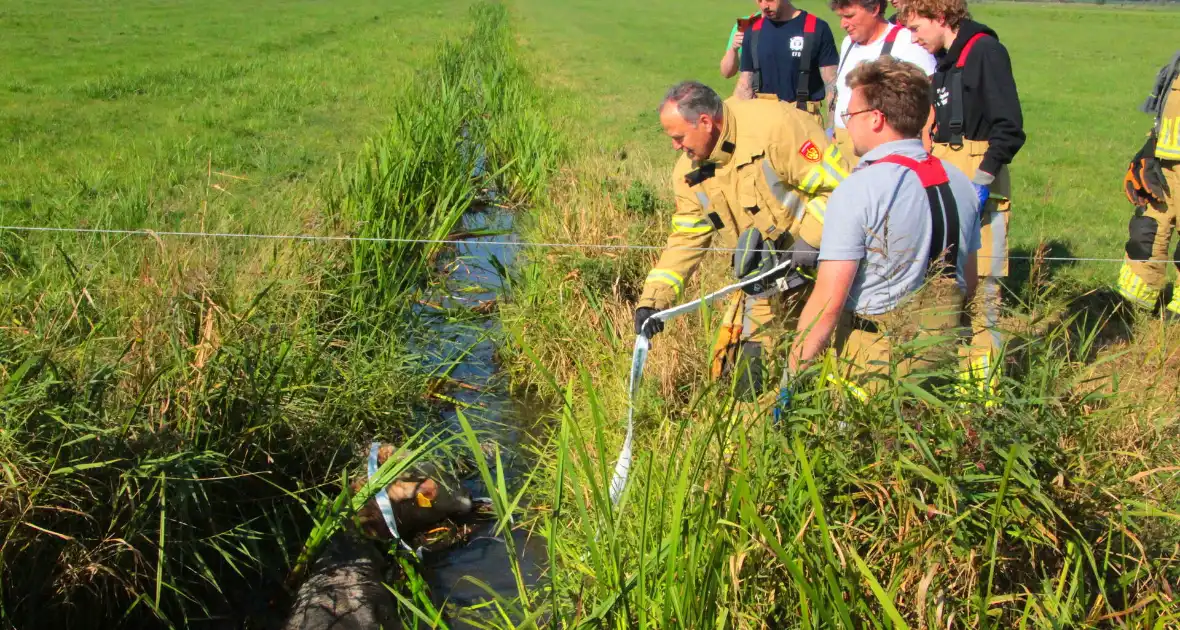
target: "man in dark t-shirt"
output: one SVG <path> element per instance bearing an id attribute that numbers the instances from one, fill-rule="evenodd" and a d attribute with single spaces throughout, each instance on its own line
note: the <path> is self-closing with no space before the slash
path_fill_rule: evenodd
<path id="1" fill-rule="evenodd" d="M 757 45 L 751 45 L 752 33 L 746 34 L 746 44 L 742 46 L 740 67 L 741 75 L 734 93 L 741 98 L 753 98 L 761 94 L 777 96 L 781 100 L 795 103 L 802 62 L 809 61 L 806 109 L 818 116 L 825 98 L 833 96 L 839 56 L 832 32 L 827 23 L 793 6 L 789 0 L 759 0 L 760 18 L 750 29 L 757 30 Z M 815 24 L 811 50 L 805 50 L 805 30 L 809 19 Z M 809 60 L 803 60 L 804 53 L 808 53 Z"/>

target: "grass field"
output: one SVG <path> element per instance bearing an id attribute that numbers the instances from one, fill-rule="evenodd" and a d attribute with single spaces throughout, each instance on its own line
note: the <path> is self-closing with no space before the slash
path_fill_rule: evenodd
<path id="1" fill-rule="evenodd" d="M 707 325 L 688 317 L 658 339 L 641 404 L 636 465 L 624 503 L 612 507 L 604 492 L 622 430 L 633 299 L 653 258 L 650 252 L 534 249 L 512 277 L 498 310 L 508 335 L 502 357 L 521 386 L 536 385 L 553 400 L 558 429 L 541 447 L 528 509 L 516 516 L 549 541 L 551 588 L 495 602 L 494 627 L 526 627 L 541 615 L 560 627 L 1175 627 L 1180 579 L 1180 445 L 1176 427 L 1180 338 L 1159 323 L 1118 313 L 1090 290 L 1115 278 L 1117 263 L 1017 265 L 1009 318 L 1014 348 L 1002 406 L 992 411 L 938 388 L 893 382 L 870 405 L 852 406 L 822 389 L 800 391 L 795 415 L 778 428 L 706 382 Z M 691 77 L 728 89 L 716 70 L 730 22 L 753 3 L 506 2 L 511 21 L 489 5 L 343 1 L 36 3 L 0 2 L 0 224 L 406 237 L 444 237 L 468 206 L 494 187 L 499 201 L 522 207 L 516 223 L 533 242 L 661 244 L 670 208 L 668 176 L 675 157 L 653 111 L 667 85 Z M 0 627 L 62 626 L 189 626 L 233 619 L 257 628 L 274 620 L 265 604 L 298 560 L 303 540 L 317 544 L 348 517 L 347 501 L 331 502 L 358 443 L 406 436 L 430 386 L 406 340 L 416 332 L 406 309 L 429 278 L 434 247 L 42 235 L 0 234 Z M 1055 256 L 1119 258 L 1129 211 L 1119 189 L 1123 168 L 1149 124 L 1135 109 L 1180 32 L 1180 13 L 1161 10 L 988 3 L 975 16 L 998 30 L 1013 55 L 1030 140 L 1014 164 L 1013 246 L 1022 257 L 1044 243 Z M 483 147 L 489 170 L 479 175 L 459 137 Z M 696 287 L 719 285 L 726 271 L 715 264 Z M 513 497 L 495 493 L 502 518 Z M 824 5 L 801 5 L 827 18 Z"/>
<path id="2" fill-rule="evenodd" d="M 1014 187 L 1013 246 L 1026 254 L 1041 241 L 1055 243 L 1054 253 L 1062 256 L 1120 258 L 1129 210 L 1121 192 L 1122 170 L 1150 124 L 1137 110 L 1159 65 L 1171 57 L 1180 12 L 1056 5 L 986 4 L 975 10 L 976 18 L 995 28 L 1010 51 L 1025 115 L 1028 140 L 1012 166 Z M 701 79 L 724 93 L 732 92 L 732 82 L 719 77 L 717 67 L 734 16 L 751 13 L 753 3 L 731 1 L 693 5 L 691 9 L 675 4 L 614 5 L 580 0 L 559 5 L 523 0 L 514 3 L 524 45 L 554 85 L 573 92 L 562 113 L 573 120 L 574 133 L 585 143 L 581 155 L 616 155 L 624 149 L 629 157 L 624 163 L 609 165 L 609 175 L 642 178 L 664 195 L 667 173 L 675 157 L 651 112 L 668 86 L 685 78 Z M 1088 265 L 1077 271 L 1088 278 L 1113 277 L 1118 265 Z M 799 6 L 824 18 L 831 15 L 824 4 L 803 1 Z"/>
<path id="3" fill-rule="evenodd" d="M 222 623 L 269 628 L 287 604 L 281 587 L 302 552 L 349 515 L 333 498 L 360 445 L 376 438 L 399 443 L 432 417 L 426 360 L 410 351 L 420 327 L 410 312 L 419 290 L 429 283 L 437 245 L 7 233 L 0 235 L 0 472 L 0 574 L 0 626 L 131 627 Z M 441 239 L 454 229 L 464 211 L 494 187 L 505 202 L 526 203 L 543 188 L 556 154 L 544 121 L 531 113 L 531 86 L 513 61 L 502 9 L 453 4 L 444 11 L 373 3 L 125 3 L 102 7 L 82 2 L 0 6 L 4 67 L 0 130 L 4 137 L 0 224 Z M 499 168 L 477 173 L 482 156 Z"/>
<path id="4" fill-rule="evenodd" d="M 7 148 L 0 157 L 0 209 L 8 222 L 105 227 L 205 228 L 229 231 L 296 231 L 319 219 L 316 187 L 342 156 L 349 156 L 389 119 L 394 97 L 417 62 L 427 57 L 442 34 L 456 31 L 468 2 L 447 7 L 394 7 L 382 2 L 360 0 L 339 5 L 314 2 L 153 2 L 87 3 L 6 2 L 0 6 L 0 53 L 7 61 L 0 73 L 0 134 Z"/>

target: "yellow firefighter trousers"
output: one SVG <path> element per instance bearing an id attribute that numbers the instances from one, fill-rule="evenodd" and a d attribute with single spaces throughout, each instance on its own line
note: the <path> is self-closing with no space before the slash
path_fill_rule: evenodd
<path id="1" fill-rule="evenodd" d="M 1156 230 L 1151 249 L 1151 257 L 1146 261 L 1137 261 L 1126 258 L 1119 275 L 1118 291 L 1126 299 L 1139 306 L 1146 308 L 1154 308 L 1167 279 L 1168 252 L 1173 233 L 1180 228 L 1180 162 L 1164 162 L 1164 176 L 1171 194 L 1165 203 L 1152 203 L 1144 209 L 1143 215 L 1155 221 Z M 1174 291 L 1173 297 L 1166 308 L 1180 316 L 1180 291 Z"/>
<path id="2" fill-rule="evenodd" d="M 1009 256 L 1008 238 L 1011 186 L 1007 165 L 999 169 L 990 188 L 990 197 L 981 214 L 981 248 L 978 254 L 978 261 L 980 281 L 972 314 L 973 337 L 968 356 L 967 375 L 994 390 L 1000 374 L 1000 352 L 1003 346 L 1003 339 L 999 326 L 1001 299 L 1000 278 L 1007 277 L 1009 270 Z M 956 149 L 947 144 L 935 143 L 932 147 L 932 155 L 949 162 L 971 178 L 978 169 L 988 146 L 986 141 L 964 140 L 963 146 Z"/>
<path id="3" fill-rule="evenodd" d="M 963 310 L 963 297 L 954 278 L 940 277 L 932 279 L 898 308 L 882 315 L 869 317 L 855 316 L 847 310 L 843 313 L 837 327 L 834 346 L 840 361 L 840 374 L 828 376 L 855 398 L 864 401 L 886 383 L 892 369 L 899 379 L 941 363 L 952 363 L 957 360 Z"/>

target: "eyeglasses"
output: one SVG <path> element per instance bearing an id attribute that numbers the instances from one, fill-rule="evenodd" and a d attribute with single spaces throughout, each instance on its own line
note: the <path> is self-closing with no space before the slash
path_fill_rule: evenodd
<path id="1" fill-rule="evenodd" d="M 846 112 L 841 114 L 841 118 L 846 128 L 850 120 L 850 119 L 857 115 L 869 112 L 876 111 L 874 108 L 869 108 L 854 112 Z"/>

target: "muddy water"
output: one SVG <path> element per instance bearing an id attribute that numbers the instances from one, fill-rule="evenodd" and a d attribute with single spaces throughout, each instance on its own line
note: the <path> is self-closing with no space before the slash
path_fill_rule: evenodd
<path id="1" fill-rule="evenodd" d="M 516 240 L 510 212 L 490 207 L 467 212 L 460 229 L 468 233 L 490 232 L 485 236 L 468 238 L 438 259 L 445 284 L 418 309 L 418 315 L 428 322 L 431 337 L 416 351 L 429 357 L 436 366 L 453 365 L 448 377 L 463 385 L 449 389 L 447 395 L 457 401 L 476 431 L 502 446 L 509 486 L 530 468 L 521 448 L 543 428 L 538 421 L 542 410 L 538 402 L 521 393 L 509 394 L 506 378 L 499 373 L 496 358 L 497 319 L 494 314 L 481 314 L 505 289 L 501 271 L 512 269 L 517 250 L 491 243 Z M 517 593 L 517 585 L 510 569 L 508 551 L 502 538 L 496 538 L 489 523 L 473 533 L 466 544 L 438 552 L 427 552 L 423 559 L 424 572 L 437 605 L 466 607 L 487 599 L 485 592 L 465 577 L 476 578 L 509 599 Z M 534 587 L 543 572 L 546 553 L 541 539 L 516 530 L 512 534 L 526 586 Z M 464 482 L 475 497 L 488 496 L 488 490 L 477 480 Z M 460 427 L 455 410 L 444 411 L 442 422 L 457 431 Z M 449 618 L 451 627 L 472 627 Z"/>

